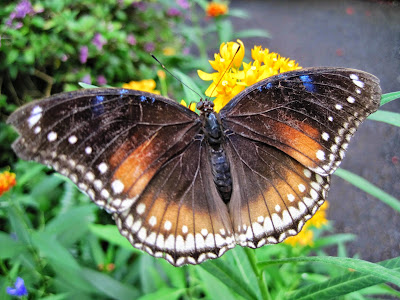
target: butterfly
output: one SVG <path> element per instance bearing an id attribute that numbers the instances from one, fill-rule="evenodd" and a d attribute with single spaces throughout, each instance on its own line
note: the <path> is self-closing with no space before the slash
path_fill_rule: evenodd
<path id="1" fill-rule="evenodd" d="M 297 234 L 323 203 L 329 189 L 330 176 L 342 161 L 351 138 L 362 121 L 379 107 L 381 95 L 379 80 L 374 76 L 362 71 L 343 68 L 320 67 L 297 70 L 270 77 L 249 87 L 236 96 L 218 113 L 214 112 L 212 102 L 202 99 L 197 105 L 200 115 L 167 98 L 146 92 L 114 88 L 100 88 L 61 93 L 23 106 L 9 117 L 8 123 L 14 126 L 21 136 L 13 144 L 14 150 L 20 158 L 39 162 L 48 165 L 69 178 L 100 207 L 112 214 L 121 234 L 127 238 L 133 246 L 154 256 L 164 258 L 173 265 L 196 264 L 219 257 L 238 244 L 245 247 L 257 248 L 267 244 L 275 244 Z"/>

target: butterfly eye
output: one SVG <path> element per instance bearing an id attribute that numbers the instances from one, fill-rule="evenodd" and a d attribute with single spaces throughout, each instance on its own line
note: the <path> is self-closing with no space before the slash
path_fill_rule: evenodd
<path id="1" fill-rule="evenodd" d="M 197 103 L 196 108 L 201 111 L 202 110 L 204 106 L 204 102 L 202 101 L 201 101 Z"/>

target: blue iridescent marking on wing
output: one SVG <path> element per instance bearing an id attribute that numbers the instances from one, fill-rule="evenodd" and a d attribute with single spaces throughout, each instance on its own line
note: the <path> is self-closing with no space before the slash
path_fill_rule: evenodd
<path id="1" fill-rule="evenodd" d="M 141 102 L 145 102 L 147 98 L 146 97 L 142 95 L 141 97 L 140 95 L 140 100 Z"/>
<path id="2" fill-rule="evenodd" d="M 155 98 L 153 96 L 151 99 L 151 103 L 154 103 L 155 102 Z"/>
<path id="3" fill-rule="evenodd" d="M 265 87 L 266 89 L 270 89 L 272 87 L 272 83 L 267 83 Z"/>
<path id="4" fill-rule="evenodd" d="M 301 81 L 302 81 L 304 86 L 307 91 L 311 92 L 315 92 L 315 85 L 313 84 L 312 83 L 313 80 L 312 79 L 309 75 L 304 75 L 300 76 Z"/>
<path id="5" fill-rule="evenodd" d="M 91 102 L 92 106 L 92 111 L 95 116 L 98 116 L 104 113 L 104 107 L 103 102 L 105 98 L 104 96 L 98 95 L 94 97 Z"/>
<path id="6" fill-rule="evenodd" d="M 262 91 L 262 86 L 260 86 L 257 88 L 261 93 Z"/>
<path id="7" fill-rule="evenodd" d="M 119 93 L 120 93 L 120 96 L 121 98 L 125 95 L 129 93 L 130 92 L 126 89 L 121 89 Z"/>

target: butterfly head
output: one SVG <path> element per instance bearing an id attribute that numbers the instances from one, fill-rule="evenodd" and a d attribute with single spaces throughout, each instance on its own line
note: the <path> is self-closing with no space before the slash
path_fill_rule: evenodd
<path id="1" fill-rule="evenodd" d="M 212 108 L 214 107 L 214 103 L 212 101 L 200 99 L 202 100 L 197 103 L 196 107 L 201 113 L 207 115 L 215 110 Z"/>

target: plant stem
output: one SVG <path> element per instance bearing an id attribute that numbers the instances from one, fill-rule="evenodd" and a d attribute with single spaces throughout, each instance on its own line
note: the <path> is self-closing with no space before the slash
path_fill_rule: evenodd
<path id="1" fill-rule="evenodd" d="M 261 290 L 262 298 L 267 300 L 271 300 L 271 297 L 269 293 L 268 288 L 265 281 L 264 280 L 263 271 L 258 268 L 256 258 L 253 249 L 245 248 L 245 251 L 249 260 L 253 270 L 257 277 L 257 281 L 260 289 Z"/>

